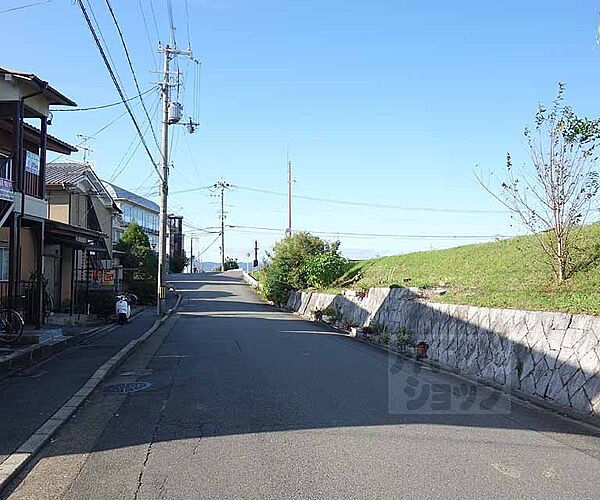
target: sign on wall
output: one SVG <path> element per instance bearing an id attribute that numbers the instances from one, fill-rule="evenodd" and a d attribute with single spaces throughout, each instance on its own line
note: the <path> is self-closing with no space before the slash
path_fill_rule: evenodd
<path id="1" fill-rule="evenodd" d="M 39 175 L 40 167 L 40 159 L 39 155 L 30 151 L 26 151 L 25 164 L 25 171 L 32 174 Z"/>

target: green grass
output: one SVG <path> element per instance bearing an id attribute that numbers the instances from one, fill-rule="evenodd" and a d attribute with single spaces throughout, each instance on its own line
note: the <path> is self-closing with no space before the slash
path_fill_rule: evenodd
<path id="1" fill-rule="evenodd" d="M 356 275 L 358 279 L 348 287 L 357 290 L 394 285 L 428 288 L 443 286 L 448 288 L 447 294 L 435 297 L 435 301 L 492 307 L 563 311 L 577 313 L 600 314 L 600 222 L 582 228 L 578 232 L 576 258 L 580 268 L 567 282 L 558 287 L 551 268 L 533 235 L 490 243 L 471 245 L 444 250 L 421 252 L 350 263 L 348 271 L 337 283 L 338 291 Z M 405 283 L 404 278 L 411 278 Z"/>

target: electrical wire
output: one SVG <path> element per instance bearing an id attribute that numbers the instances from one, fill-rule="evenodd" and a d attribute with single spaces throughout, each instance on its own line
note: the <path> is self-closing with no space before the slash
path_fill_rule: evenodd
<path id="1" fill-rule="evenodd" d="M 107 6 L 119 35 L 122 46 L 124 50 L 131 74 L 143 109 L 149 123 L 151 132 L 158 150 L 160 151 L 160 145 L 147 108 L 143 99 L 141 96 L 141 89 L 137 77 L 124 36 L 113 9 L 110 0 L 104 0 Z"/>
<path id="2" fill-rule="evenodd" d="M 141 144 L 136 134 L 132 141 L 111 175 L 108 182 L 112 182 L 118 178 L 121 174 L 129 165 L 133 159 Z M 153 114 L 156 114 L 158 110 L 158 105 L 161 99 L 157 99 L 154 104 L 152 108 Z M 144 134 L 148 133 L 149 127 L 150 119 L 144 130 Z M 137 138 L 137 143 L 132 152 L 131 149 L 135 143 Z M 129 157 L 126 161 L 126 157 L 129 155 Z M 128 154 L 131 150 L 131 155 Z"/>
<path id="3" fill-rule="evenodd" d="M 190 25 L 190 24 L 188 0 L 185 0 L 185 6 L 186 22 L 187 40 L 188 44 L 188 48 L 191 49 Z"/>
<path id="4" fill-rule="evenodd" d="M 36 6 L 42 5 L 46 5 L 54 0 L 43 0 L 45 1 L 41 1 L 24 5 L 16 7 L 14 7 L 3 10 L 0 11 L 0 14 L 8 13 L 17 11 L 22 10 Z"/>
<path id="5" fill-rule="evenodd" d="M 439 213 L 481 214 L 503 214 L 507 212 L 498 210 L 470 209 L 459 209 L 444 207 L 410 206 L 404 206 L 389 204 L 360 202 L 349 200 L 345 200 L 298 195 L 294 195 L 293 198 L 348 206 L 353 206 L 373 208 L 392 209 L 414 211 L 423 211 Z M 233 184 L 232 187 L 243 191 L 255 192 L 265 194 L 288 197 L 288 193 L 279 192 L 263 189 L 237 185 Z"/>
<path id="6" fill-rule="evenodd" d="M 87 140 L 92 139 L 108 128 L 116 122 L 121 118 L 127 115 L 127 111 L 124 111 L 115 118 L 101 128 L 90 136 L 87 136 L 87 139 L 85 139 L 76 145 L 75 147 L 78 147 L 84 144 Z M 60 154 L 51 160 L 46 163 L 53 163 L 67 154 Z"/>
<path id="7" fill-rule="evenodd" d="M 203 255 L 206 252 L 218 241 L 221 235 L 221 233 L 219 233 L 215 239 L 201 252 L 196 255 L 196 259 Z"/>
<path id="8" fill-rule="evenodd" d="M 91 107 L 81 108 L 52 109 L 52 112 L 67 112 L 88 111 L 106 109 L 112 107 L 118 106 L 123 104 L 122 100 L 113 103 Z M 154 86 L 139 94 L 134 96 L 127 99 L 128 102 L 135 100 L 159 88 L 158 86 Z"/>
<path id="9" fill-rule="evenodd" d="M 104 63 L 119 94 L 136 129 L 148 156 L 151 161 L 153 166 L 159 177 L 162 181 L 162 177 L 159 171 L 152 155 L 144 138 L 140 127 L 134 114 L 133 113 L 125 95 L 118 81 L 98 36 L 85 7 L 82 0 L 76 0 L 80 8 L 99 51 L 102 57 Z"/>
<path id="10" fill-rule="evenodd" d="M 440 235 L 406 234 L 393 234 L 371 233 L 346 232 L 326 231 L 300 230 L 294 230 L 293 233 L 305 232 L 309 232 L 313 234 L 317 234 L 335 236 L 381 238 L 408 239 L 422 239 L 441 240 L 464 239 L 464 240 L 473 239 L 479 240 L 484 239 L 500 239 L 509 238 L 510 236 L 496 234 L 494 235 Z M 237 228 L 276 232 L 283 232 L 287 229 L 237 225 L 227 225 L 226 227 L 233 229 Z"/>
<path id="11" fill-rule="evenodd" d="M 159 41 L 159 45 L 161 39 L 156 18 L 155 10 L 153 0 L 149 0 L 152 16 L 157 38 L 157 39 Z"/>
<path id="12" fill-rule="evenodd" d="M 148 25 L 146 16 L 143 9 L 142 0 L 138 0 L 138 4 L 143 21 L 147 38 L 149 44 L 150 50 L 152 57 L 155 71 L 159 70 L 157 62 L 156 55 L 150 34 L 150 31 Z"/>

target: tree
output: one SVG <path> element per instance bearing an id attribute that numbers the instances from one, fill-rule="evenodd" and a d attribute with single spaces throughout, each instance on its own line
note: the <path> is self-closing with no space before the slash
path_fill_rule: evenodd
<path id="1" fill-rule="evenodd" d="M 129 224 L 120 239 L 115 248 L 119 251 L 124 252 L 123 263 L 126 279 L 131 280 L 135 279 L 142 280 L 156 280 L 158 267 L 157 258 L 151 249 L 148 237 L 138 224 L 134 221 Z"/>
<path id="2" fill-rule="evenodd" d="M 186 257 L 185 252 L 181 255 L 175 255 L 171 256 L 169 260 L 170 272 L 175 273 L 182 273 L 185 268 L 189 263 L 189 258 Z"/>
<path id="3" fill-rule="evenodd" d="M 308 284 L 313 287 L 320 288 L 327 287 L 333 284 L 346 270 L 349 261 L 338 253 L 336 248 L 311 257 L 305 262 L 305 272 Z"/>
<path id="4" fill-rule="evenodd" d="M 595 151 L 600 135 L 600 120 L 577 117 L 570 107 L 563 104 L 564 84 L 559 83 L 557 96 L 549 110 L 540 103 L 536 114 L 533 130 L 526 128 L 524 132 L 531 160 L 531 166 L 515 169 L 510 152 L 506 156 L 506 178 L 501 185 L 501 191 L 499 195 L 479 178 L 480 184 L 508 208 L 511 212 L 536 238 L 544 255 L 548 258 L 559 284 L 570 277 L 575 267 L 572 260 L 575 240 L 574 229 L 582 225 L 593 206 L 599 187 L 598 173 L 595 169 L 596 160 Z"/>
<path id="5" fill-rule="evenodd" d="M 240 268 L 237 259 L 229 257 L 225 259 L 224 264 L 224 270 L 226 271 L 236 269 Z"/>
<path id="6" fill-rule="evenodd" d="M 339 255 L 339 242 L 330 243 L 306 232 L 302 232 L 286 238 L 276 243 L 267 265 L 259 275 L 262 281 L 264 293 L 267 298 L 277 303 L 282 303 L 286 301 L 291 290 L 301 290 L 311 286 L 320 287 L 329 285 L 342 274 L 345 266 L 345 259 Z"/>

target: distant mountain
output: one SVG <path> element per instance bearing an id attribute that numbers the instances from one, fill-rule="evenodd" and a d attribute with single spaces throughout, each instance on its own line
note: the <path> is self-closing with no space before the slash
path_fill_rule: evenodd
<path id="1" fill-rule="evenodd" d="M 213 271 L 216 269 L 220 269 L 220 262 L 212 262 L 202 262 L 202 271 Z M 248 269 L 252 272 L 252 262 L 249 263 L 247 268 L 247 262 L 238 262 L 239 267 L 244 270 Z M 196 261 L 194 266 L 200 267 L 200 263 Z"/>

